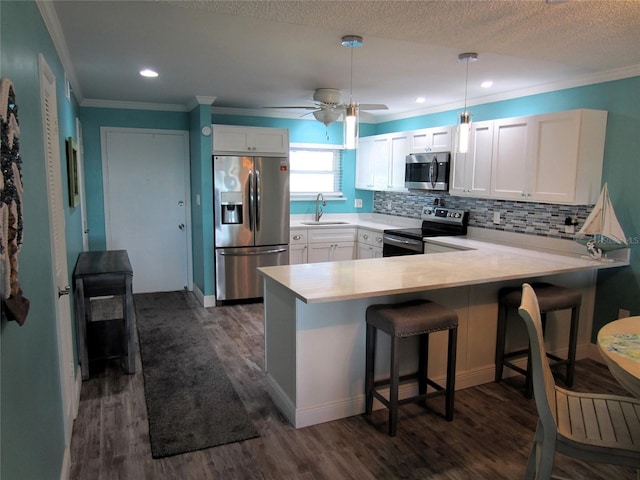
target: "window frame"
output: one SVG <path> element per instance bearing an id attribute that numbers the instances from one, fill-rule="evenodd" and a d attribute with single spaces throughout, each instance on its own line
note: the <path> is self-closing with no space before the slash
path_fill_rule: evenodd
<path id="1" fill-rule="evenodd" d="M 344 150 L 342 145 L 330 144 L 320 144 L 292 143 L 290 146 L 290 158 L 292 151 L 306 150 L 311 151 L 329 151 L 333 153 L 334 157 L 334 168 L 330 171 L 337 176 L 337 181 L 334 181 L 334 191 L 292 192 L 290 183 L 290 201 L 302 201 L 315 200 L 318 193 L 322 193 L 326 200 L 345 200 L 343 189 L 343 156 Z M 291 157 L 290 159 L 290 175 L 298 172 L 311 173 L 315 171 L 299 170 L 294 170 L 291 166 Z M 320 171 L 316 171 L 316 173 L 329 172 L 324 170 Z"/>

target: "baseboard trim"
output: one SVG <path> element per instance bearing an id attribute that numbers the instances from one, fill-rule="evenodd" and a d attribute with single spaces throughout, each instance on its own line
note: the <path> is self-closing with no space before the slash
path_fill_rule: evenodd
<path id="1" fill-rule="evenodd" d="M 213 307 L 216 305 L 215 300 L 215 296 L 210 296 L 212 295 L 205 296 L 201 290 L 199 289 L 197 285 L 193 284 L 193 292 L 200 305 L 205 308 Z"/>
<path id="2" fill-rule="evenodd" d="M 276 405 L 288 420 L 297 429 L 365 413 L 365 392 L 340 401 L 313 405 L 296 408 L 295 404 L 279 386 L 271 376 L 267 373 L 267 390 Z M 495 366 L 494 363 L 456 374 L 456 390 L 463 389 L 493 382 L 495 381 Z M 596 345 L 586 344 L 578 346 L 576 354 L 576 359 L 594 358 L 599 356 Z M 406 398 L 416 395 L 418 389 L 417 382 L 410 382 L 399 386 L 399 399 Z M 507 378 L 520 374 L 506 367 L 502 378 Z M 526 368 L 526 358 L 515 359 L 513 363 L 523 368 Z M 446 376 L 442 375 L 431 379 L 437 383 L 444 384 Z M 381 402 L 374 400 L 373 410 L 384 408 Z M 553 352 L 562 358 L 567 353 L 566 349 Z M 380 393 L 388 397 L 388 389 L 380 389 Z"/>

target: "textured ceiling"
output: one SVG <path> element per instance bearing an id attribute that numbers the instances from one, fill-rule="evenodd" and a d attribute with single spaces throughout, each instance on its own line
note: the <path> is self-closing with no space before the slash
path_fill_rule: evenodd
<path id="1" fill-rule="evenodd" d="M 68 53 L 67 70 L 80 101 L 119 101 L 187 105 L 197 96 L 216 97 L 214 107 L 253 109 L 268 105 L 310 105 L 314 88 L 338 88 L 348 98 L 350 83 L 350 50 L 340 45 L 340 37 L 348 33 L 364 36 L 364 45 L 354 50 L 353 97 L 363 103 L 386 103 L 391 109 L 380 117 L 459 103 L 464 92 L 465 66 L 457 61 L 457 54 L 468 51 L 479 52 L 479 61 L 469 65 L 469 103 L 479 102 L 515 91 L 525 91 L 574 84 L 618 70 L 620 76 L 640 75 L 640 1 L 597 1 L 577 0 L 551 5 L 542 0 L 492 1 L 194 1 L 141 1 L 137 2 L 57 1 L 53 3 Z M 160 77 L 152 82 L 139 77 L 136 72 L 145 65 L 160 71 Z M 481 89 L 478 84 L 487 78 L 495 81 L 492 90 Z M 416 96 L 426 96 L 427 102 L 421 106 L 415 103 Z"/>

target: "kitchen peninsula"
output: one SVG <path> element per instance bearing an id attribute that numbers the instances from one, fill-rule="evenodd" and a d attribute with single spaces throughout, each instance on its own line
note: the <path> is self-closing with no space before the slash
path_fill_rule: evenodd
<path id="1" fill-rule="evenodd" d="M 523 281 L 544 280 L 580 290 L 583 296 L 578 342 L 578 359 L 587 356 L 591 335 L 596 273 L 598 269 L 628 266 L 627 257 L 605 263 L 576 255 L 499 244 L 462 237 L 439 237 L 438 241 L 466 249 L 456 252 L 260 268 L 264 281 L 265 345 L 265 364 L 269 394 L 294 427 L 299 428 L 364 412 L 365 312 L 367 306 L 376 303 L 395 303 L 414 298 L 425 298 L 439 302 L 455 310 L 459 317 L 458 350 L 456 385 L 458 389 L 493 381 L 498 289 L 506 285 L 520 285 Z M 446 336 L 434 333 L 430 350 L 429 372 L 436 380 L 444 377 Z M 547 349 L 558 352 L 567 345 L 568 321 L 549 322 Z M 379 341 L 376 377 L 388 376 L 388 340 L 382 336 Z M 411 369 L 415 362 L 416 346 L 407 338 L 401 353 L 402 365 Z M 401 385 L 400 397 L 410 395 L 415 385 Z M 518 345 L 527 342 L 524 332 L 510 340 Z"/>

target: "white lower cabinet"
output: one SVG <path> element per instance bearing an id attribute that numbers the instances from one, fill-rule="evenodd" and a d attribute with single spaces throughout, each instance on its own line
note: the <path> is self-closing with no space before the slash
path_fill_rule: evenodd
<path id="1" fill-rule="evenodd" d="M 291 229 L 290 240 L 290 264 L 305 263 L 313 263 L 333 261 L 350 260 L 356 258 L 356 228 L 352 227 L 346 228 L 321 228 L 299 229 Z"/>
<path id="2" fill-rule="evenodd" d="M 372 258 L 382 258 L 383 250 L 383 234 L 380 232 L 364 229 L 358 229 L 357 259 Z"/>
<path id="3" fill-rule="evenodd" d="M 355 242 L 336 242 L 332 243 L 312 243 L 308 245 L 308 263 L 329 262 L 335 261 L 350 260 L 354 259 L 355 247 Z"/>
<path id="4" fill-rule="evenodd" d="M 290 265 L 307 263 L 308 258 L 307 233 L 307 229 L 291 229 L 290 232 L 289 249 L 290 259 L 289 263 Z"/>

